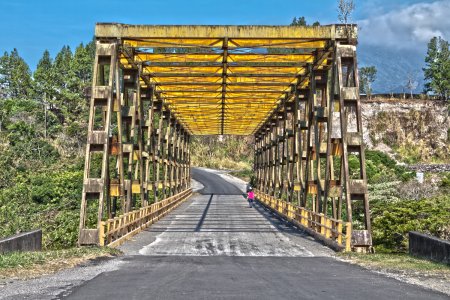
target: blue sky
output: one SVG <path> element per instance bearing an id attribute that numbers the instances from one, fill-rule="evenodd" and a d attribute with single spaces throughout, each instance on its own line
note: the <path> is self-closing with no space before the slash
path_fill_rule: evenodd
<path id="1" fill-rule="evenodd" d="M 305 16 L 309 23 L 319 20 L 322 24 L 337 23 L 337 0 L 319 0 L 315 1 L 303 0 L 232 0 L 224 1 L 200 0 L 196 1 L 178 0 L 125 0 L 121 1 L 115 0 L 0 0 L 0 53 L 17 48 L 21 56 L 34 68 L 45 49 L 49 50 L 53 57 L 65 44 L 70 45 L 72 49 L 81 42 L 87 42 L 93 37 L 95 22 L 115 22 L 135 24 L 172 24 L 265 25 L 288 25 L 294 16 Z M 423 0 L 375 0 L 371 1 L 355 0 L 357 7 L 353 19 L 362 25 L 364 37 L 360 40 L 364 43 L 382 44 L 381 40 L 386 36 L 392 43 L 397 44 L 400 38 L 405 39 L 406 43 L 413 42 L 407 47 L 419 47 L 431 34 L 440 33 L 448 39 L 450 25 L 446 19 L 450 20 L 449 11 L 445 9 L 450 7 L 450 0 L 429 1 Z M 379 23 L 388 23 L 394 21 L 400 20 L 402 25 L 388 33 Z M 412 23 L 401 19 L 408 19 L 410 14 L 418 15 L 418 18 L 412 18 Z M 435 19 L 432 17 L 444 8 L 443 16 Z M 428 15 L 422 16 L 424 10 L 428 10 Z"/>

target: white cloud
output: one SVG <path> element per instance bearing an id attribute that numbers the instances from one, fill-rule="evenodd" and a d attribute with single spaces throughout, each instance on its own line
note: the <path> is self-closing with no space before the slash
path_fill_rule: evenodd
<path id="1" fill-rule="evenodd" d="M 431 38 L 435 36 L 440 36 L 447 40 L 450 38 L 450 0 L 438 1 L 430 3 L 418 3 L 380 15 L 375 15 L 358 22 L 360 29 L 359 39 L 362 44 L 367 45 L 371 45 L 393 47 L 399 49 L 415 49 L 423 51 Z"/>

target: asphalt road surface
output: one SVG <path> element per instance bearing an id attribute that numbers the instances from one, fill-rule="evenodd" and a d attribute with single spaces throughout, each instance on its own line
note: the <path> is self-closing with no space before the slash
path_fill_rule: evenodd
<path id="1" fill-rule="evenodd" d="M 102 271 L 88 280 L 74 284 L 66 284 L 66 288 L 51 299 L 232 299 L 420 299 L 449 299 L 446 295 L 401 282 L 396 280 L 335 259 L 331 250 L 321 245 L 297 229 L 277 218 L 260 206 L 249 208 L 241 190 L 218 175 L 194 168 L 193 177 L 204 185 L 204 189 L 160 221 L 121 247 L 126 256 L 105 263 L 116 263 L 114 268 Z M 21 293 L 23 297 L 10 299 L 48 299 L 41 295 L 35 298 Z"/>

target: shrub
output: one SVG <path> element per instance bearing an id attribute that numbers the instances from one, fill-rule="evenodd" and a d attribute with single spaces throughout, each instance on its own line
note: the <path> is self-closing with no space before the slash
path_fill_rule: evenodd
<path id="1" fill-rule="evenodd" d="M 450 218 L 450 195 L 442 195 L 433 198 L 417 200 L 402 200 L 393 202 L 389 201 L 371 201 L 372 219 L 372 226 L 373 242 L 378 250 L 384 250 L 388 249 L 401 252 L 406 251 L 408 243 L 408 231 L 420 231 L 441 238 L 450 239 L 450 227 L 448 221 Z"/>

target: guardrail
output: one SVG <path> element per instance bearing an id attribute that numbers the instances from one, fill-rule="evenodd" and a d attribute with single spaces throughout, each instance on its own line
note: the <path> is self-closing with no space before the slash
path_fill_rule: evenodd
<path id="1" fill-rule="evenodd" d="M 190 197 L 192 193 L 192 188 L 175 195 L 137 210 L 132 211 L 114 218 L 101 222 L 99 230 L 99 240 L 100 246 L 104 246 L 105 244 L 110 247 L 116 247 L 157 221 Z"/>
<path id="2" fill-rule="evenodd" d="M 442 239 L 425 234 L 417 232 L 409 232 L 409 254 L 415 256 L 450 265 L 450 241 Z"/>
<path id="3" fill-rule="evenodd" d="M 259 202 L 296 225 L 300 227 L 315 237 L 321 240 L 329 246 L 338 250 L 351 251 L 351 237 L 352 228 L 350 223 L 328 217 L 323 214 L 314 212 L 285 201 L 277 199 L 272 196 L 262 193 L 256 189 L 255 194 Z M 345 226 L 345 235 L 343 229 Z"/>
<path id="4" fill-rule="evenodd" d="M 4 238 L 5 239 L 0 239 L 0 255 L 11 252 L 20 251 L 38 251 L 42 250 L 42 230 L 38 229 L 30 232 L 26 232 Z"/>

